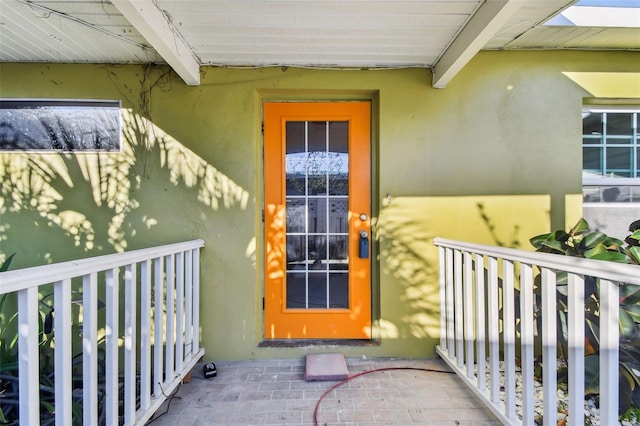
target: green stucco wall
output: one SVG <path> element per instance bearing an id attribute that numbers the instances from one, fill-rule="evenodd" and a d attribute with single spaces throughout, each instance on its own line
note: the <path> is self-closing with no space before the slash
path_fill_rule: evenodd
<path id="1" fill-rule="evenodd" d="M 437 337 L 437 290 L 433 266 L 437 264 L 430 239 L 438 235 L 494 244 L 500 242 L 527 248 L 531 234 L 565 226 L 565 215 L 576 208 L 565 209 L 565 199 L 581 192 L 581 110 L 583 98 L 591 96 L 562 72 L 636 72 L 640 54 L 628 52 L 482 52 L 444 89 L 432 89 L 430 71 L 422 69 L 344 71 L 283 68 L 251 69 L 202 68 L 202 85 L 190 88 L 165 67 L 52 64 L 0 64 L 0 98 L 118 99 L 122 101 L 125 142 L 124 154 L 94 154 L 0 154 L 0 213 L 0 259 L 16 251 L 12 269 L 197 238 L 207 242 L 202 254 L 202 340 L 210 360 L 299 356 L 310 351 L 326 351 L 328 347 L 262 348 L 262 238 L 261 217 L 262 171 L 261 104 L 263 100 L 316 99 L 371 99 L 373 107 L 374 185 L 373 203 L 377 233 L 374 299 L 376 345 L 338 348 L 348 356 L 432 356 Z"/>

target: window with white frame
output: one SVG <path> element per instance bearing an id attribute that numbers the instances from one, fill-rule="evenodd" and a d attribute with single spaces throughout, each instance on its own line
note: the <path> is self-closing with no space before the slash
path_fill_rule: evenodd
<path id="1" fill-rule="evenodd" d="M 585 203 L 616 202 L 620 203 L 640 202 L 640 107 L 638 108 L 587 108 L 583 110 L 583 195 Z"/>

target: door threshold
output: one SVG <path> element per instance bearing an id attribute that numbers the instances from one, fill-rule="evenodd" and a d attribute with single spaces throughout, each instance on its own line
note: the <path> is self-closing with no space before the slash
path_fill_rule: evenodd
<path id="1" fill-rule="evenodd" d="M 258 345 L 258 347 L 276 348 L 289 347 L 316 347 L 337 346 L 364 347 L 379 346 L 380 342 L 375 340 L 359 339 L 270 339 L 261 341 Z"/>

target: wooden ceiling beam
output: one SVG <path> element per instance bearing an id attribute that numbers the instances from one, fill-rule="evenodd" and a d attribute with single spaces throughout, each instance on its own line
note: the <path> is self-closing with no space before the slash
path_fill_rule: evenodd
<path id="1" fill-rule="evenodd" d="M 431 84 L 436 88 L 444 88 L 457 74 L 485 45 L 504 25 L 522 5 L 522 0 L 486 0 L 477 10 L 462 30 L 432 68 L 433 79 Z"/>
<path id="2" fill-rule="evenodd" d="M 111 0 L 111 2 L 120 12 L 140 33 L 184 81 L 188 85 L 200 85 L 200 64 L 193 52 L 170 22 L 170 18 L 154 4 L 153 0 Z"/>

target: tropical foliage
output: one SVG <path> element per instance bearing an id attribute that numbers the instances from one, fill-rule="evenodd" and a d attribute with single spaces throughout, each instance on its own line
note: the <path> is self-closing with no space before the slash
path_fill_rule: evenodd
<path id="1" fill-rule="evenodd" d="M 600 260 L 640 265 L 640 220 L 633 222 L 629 227 L 630 235 L 623 241 L 609 236 L 599 231 L 591 231 L 586 220 L 582 219 L 568 231 L 559 230 L 533 237 L 530 241 L 537 251 Z M 640 409 L 640 287 L 624 283 L 618 283 L 620 291 L 619 329 L 620 337 L 619 370 L 619 413 L 624 414 L 628 409 Z M 599 340 L 600 310 L 599 279 L 587 275 L 584 279 L 585 291 L 585 387 L 586 396 L 598 397 L 599 392 Z M 558 335 L 561 340 L 562 356 L 566 366 L 567 336 L 563 324 L 567 324 L 567 272 L 558 274 L 557 279 L 558 321 Z M 559 380 L 566 381 L 566 368 L 559 372 Z M 535 284 L 539 294 L 541 281 L 538 274 Z"/>

